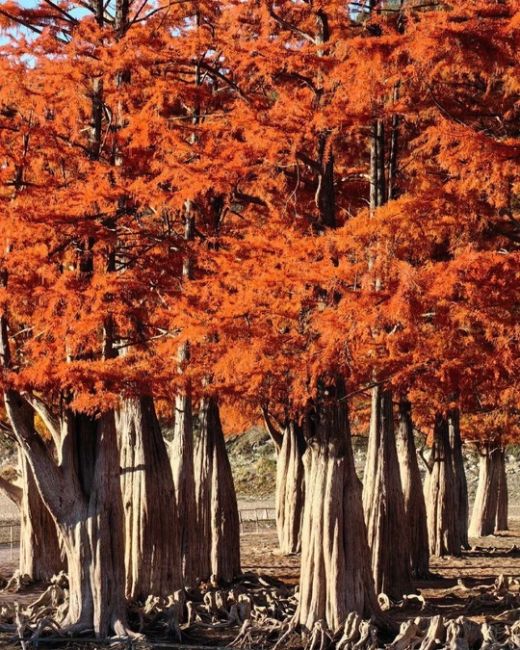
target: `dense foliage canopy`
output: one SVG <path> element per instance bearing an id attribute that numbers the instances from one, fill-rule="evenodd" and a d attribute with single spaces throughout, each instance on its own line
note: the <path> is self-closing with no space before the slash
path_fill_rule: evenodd
<path id="1" fill-rule="evenodd" d="M 424 419 L 456 403 L 490 429 L 517 415 L 519 267 L 519 5 L 515 0 L 419 3 L 415 1 L 346 3 L 338 0 L 104 3 L 41 0 L 33 4 L 3 3 L 0 94 L 2 305 L 13 358 L 4 360 L 3 383 L 55 400 L 72 399 L 76 408 L 95 412 L 116 405 L 123 395 L 150 394 L 166 399 L 189 381 L 196 392 L 216 391 L 230 403 L 254 413 L 261 404 L 296 413 L 314 393 L 321 377 L 343 375 L 352 394 L 375 381 L 392 384 L 401 395 L 409 394 Z M 373 188 L 373 139 L 378 138 L 382 177 Z M 181 374 L 175 359 L 187 340 L 191 352 Z"/>

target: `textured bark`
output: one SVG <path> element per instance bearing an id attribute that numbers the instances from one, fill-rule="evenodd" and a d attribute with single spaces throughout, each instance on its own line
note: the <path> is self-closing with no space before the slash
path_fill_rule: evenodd
<path id="1" fill-rule="evenodd" d="M 69 602 L 68 622 L 72 624 L 78 623 L 92 626 L 99 637 L 107 636 L 111 631 L 121 635 L 126 632 L 124 587 L 125 583 L 124 556 L 123 517 L 120 486 L 119 457 L 114 413 L 110 412 L 96 420 L 80 414 L 67 413 L 63 423 L 66 441 L 71 445 L 69 462 L 75 462 L 78 470 L 72 481 L 76 497 L 71 507 L 67 507 L 56 523 L 63 537 L 69 574 Z"/>
<path id="2" fill-rule="evenodd" d="M 240 574 L 240 527 L 235 489 L 221 424 L 218 404 L 216 398 L 209 398 L 202 401 L 200 412 L 201 431 L 197 447 L 196 462 L 196 473 L 197 537 L 194 553 L 198 558 L 199 577 L 206 579 L 211 575 L 218 581 L 230 582 Z"/>
<path id="3" fill-rule="evenodd" d="M 308 446 L 304 456 L 305 482 L 305 496 L 302 535 L 302 552 L 300 582 L 300 595 L 297 619 L 304 633 L 308 633 L 317 621 L 324 620 L 332 630 L 339 631 L 350 611 L 368 617 L 379 612 L 370 565 L 370 557 L 363 514 L 360 482 L 355 472 L 344 387 L 340 379 L 334 385 L 322 386 L 318 396 L 305 417 L 304 432 Z"/>
<path id="4" fill-rule="evenodd" d="M 20 506 L 21 521 L 19 566 L 20 574 L 30 576 L 33 580 L 42 581 L 47 581 L 54 575 L 65 568 L 65 560 L 59 540 L 56 526 L 39 493 L 30 467 L 24 455 L 20 453 L 19 460 L 21 473 L 22 495 Z"/>
<path id="5" fill-rule="evenodd" d="M 500 470 L 499 466 L 500 462 L 501 450 L 492 443 L 486 443 L 479 448 L 480 456 L 478 485 L 472 512 L 469 533 L 470 537 L 479 537 L 493 534 L 495 530 L 498 503 L 499 481 Z"/>
<path id="6" fill-rule="evenodd" d="M 20 509 L 20 534 L 19 571 L 21 575 L 28 576 L 33 580 L 47 582 L 54 575 L 66 567 L 59 542 L 56 526 L 42 500 L 40 496 L 30 469 L 24 455 L 19 451 L 19 485 L 0 477 L 0 490 Z"/>
<path id="7" fill-rule="evenodd" d="M 169 447 L 169 451 L 177 508 L 177 524 L 179 528 L 181 549 L 183 577 L 186 585 L 193 585 L 200 575 L 200 571 L 198 554 L 195 549 L 198 543 L 196 525 L 196 488 L 194 472 L 194 452 L 193 429 L 192 402 L 191 395 L 178 395 L 175 400 L 175 422 L 173 439 Z"/>
<path id="8" fill-rule="evenodd" d="M 454 506 L 456 495 L 456 490 L 451 450 L 449 438 L 449 428 L 448 421 L 444 416 L 437 414 L 435 421 L 433 436 L 433 442 L 425 488 L 427 512 L 429 544 L 431 555 L 440 556 L 450 555 L 459 556 L 461 551 L 460 540 L 456 520 L 456 512 Z"/>
<path id="9" fill-rule="evenodd" d="M 429 552 L 426 507 L 417 456 L 413 432 L 413 424 L 411 416 L 411 404 L 407 401 L 400 401 L 399 406 L 399 420 L 396 434 L 397 446 L 406 520 L 406 525 L 409 531 L 410 543 L 410 560 L 412 575 L 417 578 L 427 578 L 429 574 Z"/>
<path id="10" fill-rule="evenodd" d="M 509 529 L 508 522 L 508 491 L 506 470 L 505 461 L 505 449 L 501 449 L 497 460 L 498 464 L 498 498 L 495 531 L 504 531 Z"/>
<path id="11" fill-rule="evenodd" d="M 410 559 L 411 553 L 403 497 L 394 428 L 392 392 L 376 386 L 373 390 L 369 448 L 364 476 L 363 502 L 368 541 L 371 552 L 373 574 L 376 591 L 385 593 L 393 599 L 398 599 L 412 590 Z"/>
<path id="12" fill-rule="evenodd" d="M 57 451 L 60 462 L 59 466 L 39 435 L 34 432 L 31 414 L 23 398 L 13 391 L 7 391 L 4 396 L 6 410 L 13 429 L 33 474 L 38 490 L 56 525 L 66 555 L 69 579 L 69 608 L 65 624 L 93 629 L 97 636 L 106 637 L 111 633 L 126 634 L 124 586 L 124 544 L 118 449 L 114 413 L 109 412 L 96 419 L 66 409 L 60 421 L 47 418 L 55 439 L 62 442 Z"/>
<path id="13" fill-rule="evenodd" d="M 464 465 L 462 449 L 462 441 L 460 431 L 460 415 L 458 409 L 454 409 L 449 411 L 448 415 L 450 442 L 451 447 L 455 485 L 455 498 L 456 520 L 461 548 L 469 549 L 468 530 L 469 504 L 467 482 Z"/>
<path id="14" fill-rule="evenodd" d="M 177 512 L 172 474 L 165 444 L 151 396 L 125 400 L 118 419 L 121 456 L 121 478 L 125 524 L 125 551 L 126 595 L 133 600 L 144 600 L 149 595 L 167 596 L 182 586 L 182 573 L 179 530 L 177 524 Z"/>
<path id="15" fill-rule="evenodd" d="M 266 427 L 275 446 L 277 457 L 277 466 L 275 499 L 277 530 L 280 551 L 286 556 L 301 551 L 301 531 L 303 515 L 304 489 L 304 479 L 303 456 L 306 446 L 302 427 L 295 420 L 289 420 L 285 426 L 276 426 L 272 421 L 268 412 L 264 408 L 263 413 Z"/>
<path id="16" fill-rule="evenodd" d="M 276 518 L 278 539 L 281 552 L 285 555 L 297 553 L 301 550 L 301 536 L 304 496 L 304 470 L 302 457 L 305 450 L 305 443 L 302 428 L 298 423 L 291 421 L 285 429 L 283 434 L 282 443 L 277 457 L 276 492 Z"/>

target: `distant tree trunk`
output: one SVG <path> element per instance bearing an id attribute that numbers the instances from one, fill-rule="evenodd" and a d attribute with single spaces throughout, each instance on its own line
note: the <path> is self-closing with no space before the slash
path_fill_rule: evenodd
<path id="1" fill-rule="evenodd" d="M 215 577 L 217 581 L 230 582 L 240 574 L 240 528 L 237 502 L 233 479 L 224 439 L 217 400 L 213 397 L 203 400 L 200 411 L 200 436 L 197 447 L 196 462 L 196 477 L 197 527 L 196 554 L 199 559 L 199 577 L 206 579 L 211 575 Z"/>
<path id="2" fill-rule="evenodd" d="M 0 489 L 20 509 L 20 536 L 19 569 L 21 575 L 29 576 L 32 580 L 47 582 L 54 575 L 66 567 L 58 539 L 56 526 L 42 500 L 40 496 L 29 466 L 23 454 L 19 451 L 20 485 L 16 485 L 0 476 Z"/>
<path id="3" fill-rule="evenodd" d="M 304 493 L 304 479 L 303 456 L 305 449 L 305 441 L 302 427 L 295 420 L 290 420 L 283 428 L 278 429 L 272 422 L 268 413 L 264 410 L 264 417 L 267 429 L 276 448 L 277 460 L 276 486 L 275 499 L 277 530 L 280 551 L 285 555 L 297 553 L 301 551 L 301 533 L 303 513 Z"/>
<path id="4" fill-rule="evenodd" d="M 487 443 L 480 446 L 479 450 L 480 456 L 478 485 L 472 512 L 469 533 L 470 537 L 480 537 L 493 534 L 495 530 L 498 504 L 499 483 L 501 450 L 492 443 Z"/>
<path id="5" fill-rule="evenodd" d="M 124 400 L 118 420 L 121 456 L 121 478 L 125 523 L 125 549 L 126 595 L 131 600 L 144 600 L 148 595 L 167 596 L 182 586 L 182 571 L 180 551 L 180 537 L 177 522 L 177 512 L 172 475 L 165 444 L 151 396 Z"/>
<path id="6" fill-rule="evenodd" d="M 182 564 L 184 581 L 189 585 L 193 585 L 197 579 L 201 577 L 197 554 L 195 550 L 197 545 L 196 498 L 196 486 L 194 472 L 194 451 L 193 428 L 192 399 L 190 394 L 176 396 L 175 402 L 175 414 L 174 435 L 169 450 L 177 507 L 177 524 L 180 531 Z"/>
<path id="7" fill-rule="evenodd" d="M 363 501 L 368 540 L 372 556 L 372 568 L 376 591 L 385 593 L 396 600 L 404 594 L 410 593 L 412 589 L 410 558 L 409 530 L 407 525 L 394 430 L 392 394 L 391 390 L 383 390 L 378 386 L 373 389 L 371 422 L 369 438 L 369 450 L 364 476 Z"/>
<path id="8" fill-rule="evenodd" d="M 415 444 L 413 430 L 413 424 L 411 416 L 411 403 L 402 399 L 399 403 L 399 420 L 396 435 L 399 464 L 404 501 L 405 516 L 407 522 L 406 526 L 410 534 L 410 556 L 412 575 L 416 578 L 428 578 L 430 574 L 429 569 L 429 556 L 428 533 L 425 501 Z"/>
<path id="9" fill-rule="evenodd" d="M 276 513 L 278 538 L 281 552 L 286 555 L 301 552 L 301 536 L 304 496 L 304 470 L 302 457 L 305 449 L 305 444 L 302 427 L 294 421 L 290 421 L 283 435 L 282 445 L 279 452 L 277 462 L 276 487 Z"/>
<path id="10" fill-rule="evenodd" d="M 502 448 L 498 456 L 498 495 L 497 512 L 495 528 L 496 531 L 504 531 L 509 530 L 508 521 L 508 490 L 506 469 L 505 460 L 505 448 Z"/>
<path id="11" fill-rule="evenodd" d="M 347 614 L 352 611 L 368 617 L 379 612 L 370 565 L 370 554 L 363 515 L 360 482 L 355 472 L 343 380 L 337 379 L 334 384 L 320 387 L 318 396 L 306 415 L 304 431 L 308 446 L 304 456 L 305 488 L 298 620 L 304 633 L 309 633 L 317 621 L 324 620 L 332 631 L 338 631 L 344 625 Z"/>
<path id="12" fill-rule="evenodd" d="M 430 554 L 437 556 L 453 555 L 458 556 L 461 551 L 459 534 L 456 521 L 456 512 L 454 506 L 456 495 L 456 489 L 449 435 L 449 429 L 448 420 L 439 413 L 435 419 L 433 438 L 433 444 L 428 469 L 428 474 L 425 487 Z"/>
<path id="13" fill-rule="evenodd" d="M 450 444 L 452 452 L 453 469 L 454 473 L 455 487 L 456 521 L 461 548 L 469 549 L 468 532 L 469 507 L 467 481 L 465 472 L 462 448 L 462 441 L 460 431 L 460 414 L 458 409 L 451 409 L 448 414 Z"/>

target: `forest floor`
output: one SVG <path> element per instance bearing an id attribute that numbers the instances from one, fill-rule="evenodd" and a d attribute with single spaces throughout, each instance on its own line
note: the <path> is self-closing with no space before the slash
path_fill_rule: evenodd
<path id="1" fill-rule="evenodd" d="M 397 622 L 421 616 L 428 617 L 440 614 L 445 618 L 456 618 L 463 615 L 479 622 L 500 622 L 500 613 L 510 608 L 487 596 L 483 588 L 491 586 L 501 574 L 514 579 L 520 577 L 520 517 L 511 518 L 511 530 L 499 535 L 470 540 L 474 550 L 466 552 L 461 558 L 432 559 L 431 568 L 436 575 L 434 580 L 417 582 L 417 589 L 427 601 L 420 613 L 417 606 L 390 610 L 391 617 Z M 275 529 L 271 527 L 258 532 L 245 533 L 242 537 L 242 567 L 244 571 L 273 577 L 288 584 L 297 584 L 299 577 L 299 556 L 283 556 L 278 552 Z M 0 592 L 0 606 L 17 600 L 21 604 L 29 604 L 41 593 L 41 589 L 35 588 L 16 594 Z M 5 549 L 0 551 L 0 575 L 7 577 L 16 569 L 17 560 L 16 551 Z M 229 634 L 217 635 L 212 640 L 217 647 L 229 642 Z"/>
<path id="2" fill-rule="evenodd" d="M 510 519 L 510 531 L 483 538 L 474 538 L 469 541 L 475 550 L 466 552 L 460 557 L 432 558 L 430 564 L 431 571 L 437 576 L 433 580 L 415 582 L 417 589 L 425 599 L 427 606 L 420 612 L 421 616 L 433 616 L 441 613 L 445 618 L 455 618 L 464 615 L 480 623 L 499 615 L 504 608 L 497 607 L 497 603 L 490 599 L 487 604 L 481 592 L 480 587 L 492 585 L 500 575 L 514 579 L 520 579 L 520 518 Z M 244 571 L 250 571 L 271 576 L 291 584 L 297 584 L 299 577 L 299 556 L 283 556 L 278 553 L 276 535 L 274 529 L 263 532 L 246 534 L 242 538 L 242 567 Z M 411 607 L 392 611 L 392 615 L 398 622 L 418 615 L 418 607 Z"/>

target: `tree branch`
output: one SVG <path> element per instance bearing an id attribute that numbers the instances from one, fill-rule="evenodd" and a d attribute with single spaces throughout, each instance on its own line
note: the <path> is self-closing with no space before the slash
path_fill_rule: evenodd
<path id="1" fill-rule="evenodd" d="M 28 393 L 21 393 L 24 399 L 40 417 L 51 434 L 53 441 L 57 450 L 59 450 L 61 443 L 61 436 L 59 419 L 55 416 L 47 406 L 40 398 Z"/>
<path id="2" fill-rule="evenodd" d="M 265 425 L 268 432 L 270 436 L 278 451 L 280 450 L 283 442 L 283 434 L 279 428 L 275 426 L 274 422 L 269 414 L 267 407 L 262 406 L 261 409 Z"/>
<path id="3" fill-rule="evenodd" d="M 0 489 L 19 509 L 21 506 L 23 492 L 22 488 L 12 482 L 1 476 L 0 477 Z"/>
<path id="4" fill-rule="evenodd" d="M 65 485 L 64 478 L 49 449 L 35 429 L 33 424 L 34 416 L 33 410 L 22 396 L 12 389 L 6 389 L 4 393 L 4 401 L 6 412 L 18 443 L 25 456 L 34 476 L 43 500 L 53 513 L 62 513 L 66 502 L 70 497 Z"/>
<path id="5" fill-rule="evenodd" d="M 433 463 L 427 458 L 426 457 L 424 452 L 425 448 L 423 445 L 417 452 L 424 464 L 429 473 L 431 473 L 433 469 Z"/>

